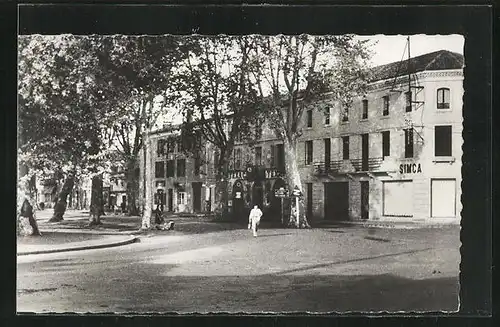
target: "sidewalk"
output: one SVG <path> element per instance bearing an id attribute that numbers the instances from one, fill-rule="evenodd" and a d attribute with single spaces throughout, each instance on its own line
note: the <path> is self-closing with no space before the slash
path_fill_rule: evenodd
<path id="1" fill-rule="evenodd" d="M 227 223 L 217 223 L 198 216 L 167 216 L 166 221 L 173 220 L 175 224 L 174 231 L 146 230 L 141 230 L 141 217 L 116 215 L 105 216 L 101 218 L 102 225 L 89 226 L 88 211 L 69 210 L 65 213 L 63 222 L 48 222 L 53 212 L 52 208 L 37 212 L 37 222 L 43 237 L 17 237 L 17 255 L 39 254 L 92 249 L 110 247 L 130 244 L 138 241 L 139 237 L 148 237 L 157 235 L 174 236 L 215 232 L 242 228 L 239 224 Z"/>
<path id="2" fill-rule="evenodd" d="M 112 247 L 129 244 L 136 242 L 138 238 L 131 235 L 104 235 L 85 233 L 48 231 L 42 231 L 42 237 L 31 237 L 21 236 L 17 238 L 17 256 L 23 255 L 40 254 L 62 252 Z"/>

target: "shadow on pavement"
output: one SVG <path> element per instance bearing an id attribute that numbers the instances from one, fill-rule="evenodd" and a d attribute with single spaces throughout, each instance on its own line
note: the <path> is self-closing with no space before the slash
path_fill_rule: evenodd
<path id="1" fill-rule="evenodd" d="M 165 276 L 176 265 L 161 265 L 161 267 L 145 267 L 137 268 L 132 264 L 129 270 L 130 276 L 118 278 L 105 278 L 96 285 L 95 280 L 80 280 L 78 289 L 73 290 L 59 285 L 58 289 L 60 293 L 52 293 L 54 297 L 62 293 L 64 299 L 51 301 L 54 306 L 51 312 L 62 312 L 59 306 L 72 309 L 66 311 L 80 312 L 84 311 L 144 313 L 189 313 L 228 312 L 232 313 L 293 312 L 343 313 L 348 312 L 432 312 L 457 310 L 458 306 L 459 285 L 458 277 L 447 277 L 418 280 L 404 278 L 390 274 L 349 276 L 335 275 L 285 275 L 229 276 L 183 276 L 179 275 Z M 43 292 L 53 292 L 54 288 L 42 288 L 18 288 L 18 311 L 41 311 L 31 306 L 43 304 L 32 300 L 38 295 L 43 296 Z M 24 294 L 31 294 L 30 298 L 23 302 Z M 103 306 L 103 299 L 113 299 L 105 302 L 107 306 Z M 146 274 L 144 269 L 156 272 Z"/>
<path id="2" fill-rule="evenodd" d="M 279 236 L 294 235 L 293 233 L 281 233 L 277 234 L 267 234 L 263 235 L 259 234 L 258 237 L 259 238 L 263 238 Z"/>
<path id="3" fill-rule="evenodd" d="M 385 243 L 391 242 L 391 240 L 382 238 L 367 236 L 365 236 L 364 239 L 369 240 L 377 241 L 382 242 L 387 242 Z"/>
<path id="4" fill-rule="evenodd" d="M 284 270 L 277 273 L 273 273 L 272 275 L 281 274 L 296 273 L 294 272 L 304 271 L 331 266 L 339 264 L 354 263 L 368 260 L 384 258 L 389 257 L 416 253 L 420 252 L 424 252 L 432 249 L 431 247 L 426 249 L 412 250 L 408 251 L 393 253 L 373 256 L 369 257 L 365 257 L 354 259 L 343 260 L 331 262 L 329 262 L 297 268 L 288 270 Z"/>

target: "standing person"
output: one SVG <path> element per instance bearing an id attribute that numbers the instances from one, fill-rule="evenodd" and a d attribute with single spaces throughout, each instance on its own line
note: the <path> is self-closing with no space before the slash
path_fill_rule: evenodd
<path id="1" fill-rule="evenodd" d="M 248 227 L 249 229 L 251 228 L 253 232 L 253 236 L 256 237 L 257 235 L 257 231 L 259 223 L 260 225 L 260 220 L 263 214 L 261 210 L 259 209 L 258 205 L 254 205 L 253 209 L 250 211 L 249 218 L 249 223 Z"/>

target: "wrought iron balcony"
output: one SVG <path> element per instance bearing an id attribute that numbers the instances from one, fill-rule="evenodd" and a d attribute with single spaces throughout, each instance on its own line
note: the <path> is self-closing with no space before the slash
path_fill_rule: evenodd
<path id="1" fill-rule="evenodd" d="M 336 160 L 328 162 L 319 162 L 315 164 L 315 171 L 317 175 L 326 175 L 347 173 L 350 171 L 341 171 L 345 169 L 347 163 L 349 165 L 354 169 L 354 172 L 370 172 L 377 171 L 380 167 L 383 161 L 383 157 L 377 157 L 375 158 L 368 158 L 368 160 L 363 161 L 363 159 Z"/>
<path id="2" fill-rule="evenodd" d="M 323 162 L 319 162 L 314 165 L 315 167 L 316 174 L 321 175 L 325 175 L 338 173 L 340 170 L 343 160 L 335 160 L 337 161 Z"/>
<path id="3" fill-rule="evenodd" d="M 368 172 L 377 170 L 381 166 L 383 159 L 382 157 L 377 157 L 375 158 L 368 158 L 367 160 L 363 161 L 363 159 L 350 159 L 351 163 L 357 172 Z"/>

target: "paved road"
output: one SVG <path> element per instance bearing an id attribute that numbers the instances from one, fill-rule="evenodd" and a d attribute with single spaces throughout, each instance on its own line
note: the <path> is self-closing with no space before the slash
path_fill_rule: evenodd
<path id="1" fill-rule="evenodd" d="M 248 230 L 236 230 L 194 235 L 156 236 L 144 239 L 139 243 L 116 248 L 19 257 L 18 262 L 17 303 L 19 312 L 286 312 L 405 311 L 455 311 L 458 305 L 459 241 L 459 228 L 416 230 L 393 230 L 350 228 L 331 228 L 307 230 L 273 229 L 261 230 L 258 238 L 253 238 Z"/>

